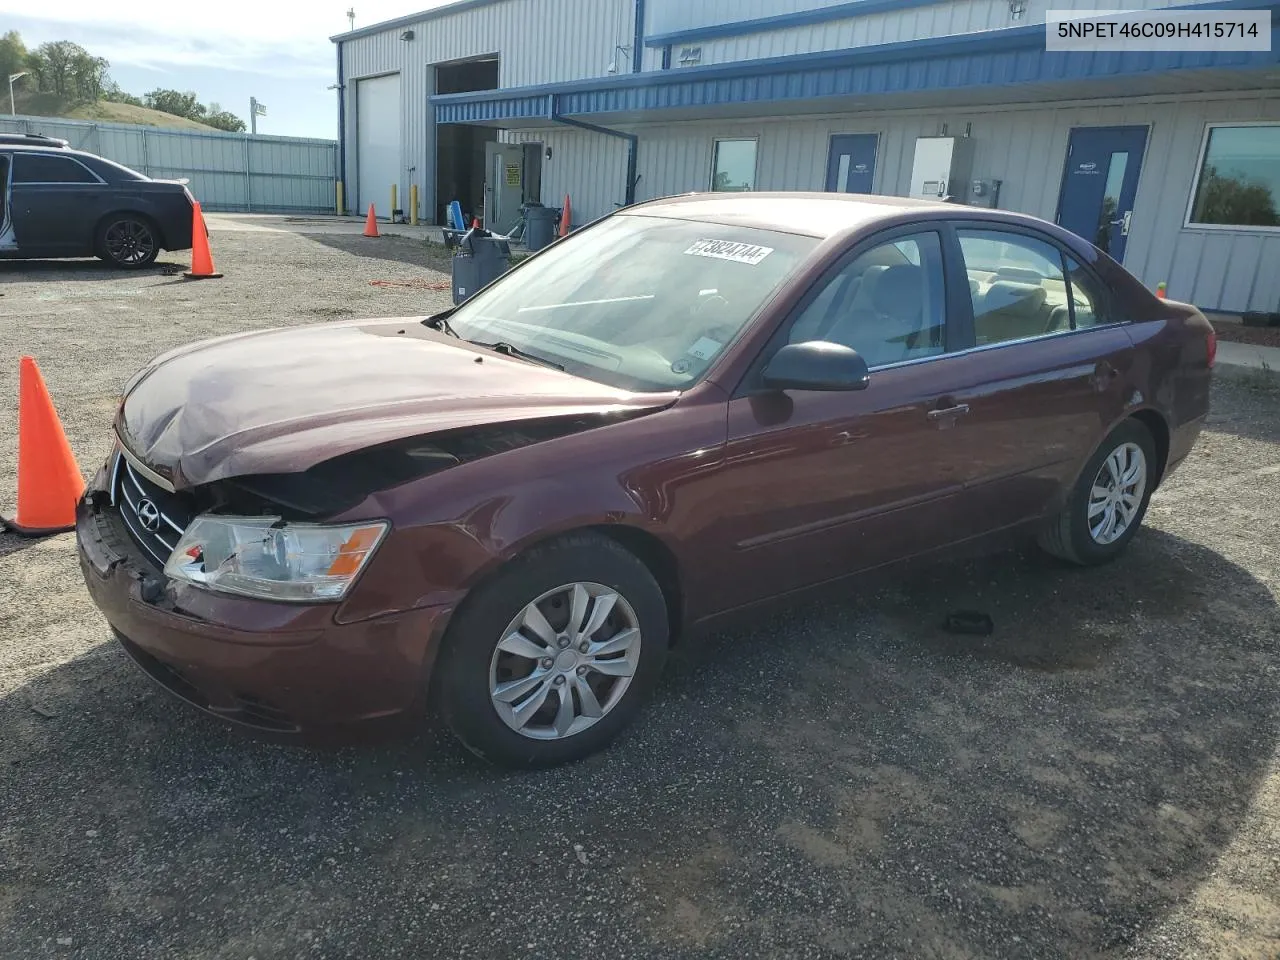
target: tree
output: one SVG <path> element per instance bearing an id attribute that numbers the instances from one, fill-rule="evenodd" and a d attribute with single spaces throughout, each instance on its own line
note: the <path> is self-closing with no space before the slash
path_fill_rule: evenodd
<path id="1" fill-rule="evenodd" d="M 245 122 L 229 111 L 223 110 L 217 102 L 212 102 L 208 105 L 206 114 L 203 118 L 204 123 L 215 128 L 232 132 L 244 132 L 246 128 Z"/>
<path id="2" fill-rule="evenodd" d="M 1275 200 L 1268 185 L 1258 181 L 1251 181 L 1239 176 L 1223 176 L 1212 165 L 1206 165 L 1193 214 L 1194 222 L 1243 226 L 1280 226 L 1280 215 L 1277 211 Z"/>
<path id="3" fill-rule="evenodd" d="M 31 53 L 28 59 L 31 71 L 36 75 L 39 90 L 46 92 L 51 92 L 64 99 L 80 97 L 86 99 L 95 99 L 101 91 L 105 70 L 109 64 L 105 59 L 94 57 L 81 46 L 69 41 L 56 41 L 42 44 Z"/>
<path id="4" fill-rule="evenodd" d="M 140 107 L 144 106 L 143 99 L 128 93 L 121 88 L 117 82 L 108 78 L 104 78 L 104 85 L 100 97 L 104 101 L 135 105 Z"/>
<path id="5" fill-rule="evenodd" d="M 18 32 L 11 30 L 0 37 L 0 79 L 6 78 L 10 75 L 28 70 L 28 52 Z"/>
<path id="6" fill-rule="evenodd" d="M 203 122 L 207 111 L 198 101 L 197 93 L 191 91 L 185 92 L 162 88 L 158 88 L 144 95 L 144 102 L 147 107 L 177 116 Z"/>

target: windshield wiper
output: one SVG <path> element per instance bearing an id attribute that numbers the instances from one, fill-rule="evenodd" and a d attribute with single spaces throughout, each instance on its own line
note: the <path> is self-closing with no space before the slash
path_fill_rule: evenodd
<path id="1" fill-rule="evenodd" d="M 449 313 L 453 311 L 449 311 L 425 319 L 422 323 L 427 327 L 438 330 L 456 338 L 461 339 L 461 337 L 452 326 L 447 318 Z"/>
<path id="2" fill-rule="evenodd" d="M 557 370 L 564 371 L 564 366 L 551 360 L 523 350 L 506 341 L 500 341 L 488 343 L 473 340 L 468 341 L 478 346 L 485 347 L 501 354 L 540 364 Z"/>

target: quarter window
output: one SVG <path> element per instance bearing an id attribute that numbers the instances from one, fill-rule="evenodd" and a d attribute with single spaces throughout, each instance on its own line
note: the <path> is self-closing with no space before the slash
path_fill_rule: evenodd
<path id="1" fill-rule="evenodd" d="M 1068 286 L 1062 270 L 1062 255 L 1056 247 L 1027 236 L 1000 231 L 960 229 L 958 233 L 973 307 L 975 340 L 978 346 L 1039 336 L 1072 329 Z"/>
<path id="2" fill-rule="evenodd" d="M 711 190 L 718 192 L 743 192 L 756 190 L 756 165 L 757 141 L 753 139 L 715 141 Z"/>
<path id="3" fill-rule="evenodd" d="M 1280 226 L 1280 125 L 1259 125 L 1215 126 L 1209 128 L 1189 219 L 1190 224 L 1275 227 Z"/>
<path id="4" fill-rule="evenodd" d="M 14 157 L 13 183 L 96 183 L 94 176 L 81 164 L 69 158 L 38 154 L 16 153 Z"/>
<path id="5" fill-rule="evenodd" d="M 1067 268 L 1072 304 L 1074 328 L 1081 329 L 1107 324 L 1113 321 L 1107 310 L 1107 300 L 1100 286 L 1086 270 L 1073 258 L 1066 256 L 1065 260 Z"/>
<path id="6" fill-rule="evenodd" d="M 861 254 L 826 282 L 816 297 L 798 315 L 789 334 L 790 343 L 820 340 L 842 344 L 857 350 L 872 367 L 942 354 L 945 350 L 944 289 L 940 238 L 937 233 L 927 232 L 881 244 Z"/>

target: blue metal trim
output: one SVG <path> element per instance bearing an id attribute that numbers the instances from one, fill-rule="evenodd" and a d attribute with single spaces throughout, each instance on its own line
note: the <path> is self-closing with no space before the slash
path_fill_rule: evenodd
<path id="1" fill-rule="evenodd" d="M 645 0 L 635 0 L 635 23 L 633 49 L 633 73 L 640 73 L 643 69 L 643 55 L 645 40 L 644 34 L 645 28 Z"/>
<path id="2" fill-rule="evenodd" d="M 337 211 L 340 215 L 345 214 L 347 206 L 347 190 L 349 186 L 346 176 L 346 135 L 345 112 L 347 92 L 344 74 L 343 46 L 337 43 L 336 47 L 337 57 L 338 130 L 338 180 L 343 184 L 343 209 Z"/>
<path id="3" fill-rule="evenodd" d="M 841 20 L 853 19 L 871 14 L 895 12 L 913 8 L 936 5 L 949 0 L 852 0 L 848 2 L 798 12 L 704 26 L 648 36 L 644 42 L 649 46 L 654 47 L 748 35 Z M 1163 10 L 1177 10 L 1194 8 L 1209 9 L 1265 9 L 1269 4 L 1255 0 L 1214 0 L 1214 2 L 1172 6 Z M 1043 29 L 1044 23 L 1034 24 Z M 1150 10 L 1151 14 L 1162 10 Z"/>
<path id="4" fill-rule="evenodd" d="M 633 133 L 628 133 L 563 116 L 560 112 L 557 97 L 551 96 L 550 118 L 556 122 L 580 129 L 626 140 L 628 144 L 628 165 L 626 178 L 625 197 L 626 205 L 630 206 L 635 203 L 636 188 L 638 181 L 637 172 L 638 136 Z"/>
<path id="5" fill-rule="evenodd" d="M 454 101 L 454 97 L 471 95 L 456 95 L 436 96 L 431 98 L 436 123 L 482 123 L 501 120 L 522 119 L 548 119 L 551 115 L 551 94 L 521 95 L 512 90 L 513 95 L 494 95 L 496 91 L 490 91 L 487 98 Z"/>
<path id="6" fill-rule="evenodd" d="M 858 17 L 881 12 L 893 12 L 917 7 L 935 5 L 946 0 L 855 0 L 849 2 L 786 14 L 709 25 L 655 35 L 646 38 L 646 44 L 653 47 L 747 35 Z"/>

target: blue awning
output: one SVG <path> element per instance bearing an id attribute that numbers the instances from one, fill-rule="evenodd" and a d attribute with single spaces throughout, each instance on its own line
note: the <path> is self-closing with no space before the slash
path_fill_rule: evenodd
<path id="1" fill-rule="evenodd" d="M 1044 24 L 766 59 L 658 71 L 566 83 L 437 96 L 432 98 L 436 123 L 492 123 L 506 120 L 523 121 L 557 114 L 582 117 L 747 104 L 777 104 L 806 99 L 938 91 L 1026 84 L 1048 84 L 1097 79 L 1118 79 L 1177 71 L 1262 68 L 1280 62 L 1280 32 L 1273 18 L 1271 51 L 1247 52 L 1205 51 L 1159 52 L 1046 52 Z M 1249 0 L 1250 9 L 1280 9 L 1280 0 Z"/>

